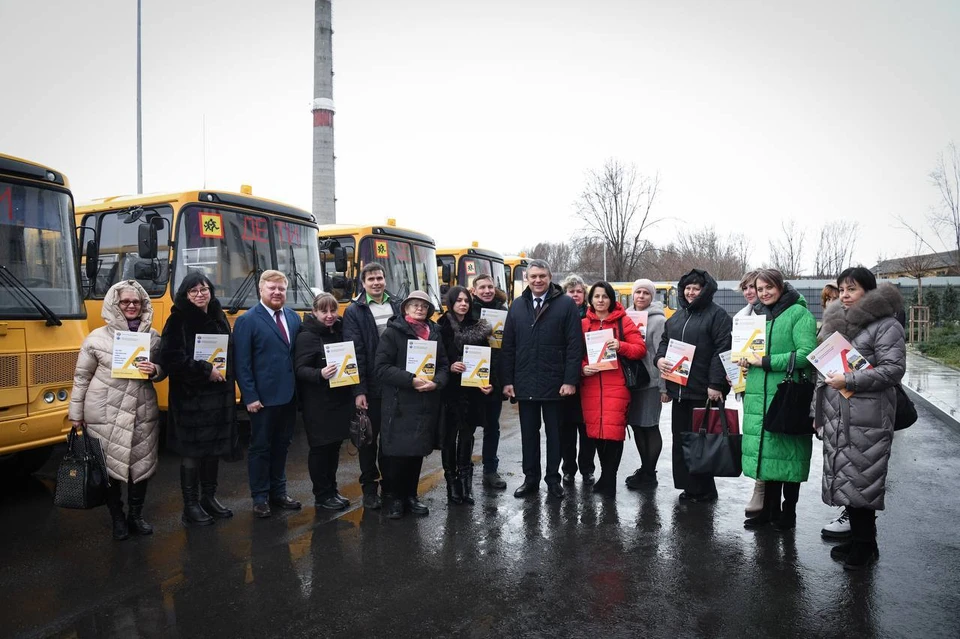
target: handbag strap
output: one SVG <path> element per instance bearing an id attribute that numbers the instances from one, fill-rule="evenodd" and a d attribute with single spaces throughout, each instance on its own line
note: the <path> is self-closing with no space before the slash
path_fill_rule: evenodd
<path id="1" fill-rule="evenodd" d="M 796 351 L 791 351 L 790 356 L 788 367 L 786 373 L 787 378 L 793 379 L 793 375 L 795 370 L 796 358 Z"/>
<path id="2" fill-rule="evenodd" d="M 719 416 L 721 422 L 722 430 L 724 436 L 730 436 L 729 427 L 726 413 L 725 406 L 722 400 L 716 401 L 716 406 L 718 410 Z"/>

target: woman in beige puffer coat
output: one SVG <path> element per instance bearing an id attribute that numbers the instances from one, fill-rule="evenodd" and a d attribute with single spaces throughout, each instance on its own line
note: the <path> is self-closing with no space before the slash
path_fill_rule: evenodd
<path id="1" fill-rule="evenodd" d="M 153 383 L 165 377 L 157 363 L 161 337 L 151 326 L 153 311 L 150 299 L 144 288 L 136 280 L 126 280 L 113 285 L 105 295 L 101 316 L 107 324 L 91 332 L 82 345 L 76 368 L 68 418 L 77 426 L 85 424 L 89 434 L 99 439 L 111 481 L 106 498 L 113 522 L 113 535 L 116 540 L 126 539 L 131 531 L 144 535 L 152 534 L 152 528 L 142 517 L 147 481 L 155 473 L 158 461 L 159 411 Z M 148 379 L 113 378 L 111 374 L 116 331 L 150 333 L 150 361 L 138 362 L 137 367 Z M 120 482 L 128 482 L 129 518 L 124 518 Z"/>

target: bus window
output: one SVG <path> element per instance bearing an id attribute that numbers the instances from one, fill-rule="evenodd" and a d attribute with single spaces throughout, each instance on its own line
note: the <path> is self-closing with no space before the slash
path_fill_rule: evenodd
<path id="1" fill-rule="evenodd" d="M 332 293 L 339 303 L 348 302 L 357 294 L 356 279 L 360 275 L 355 261 L 356 253 L 355 239 L 351 236 L 339 236 L 337 237 L 326 237 L 325 241 L 332 240 L 322 254 L 322 264 L 324 272 L 324 289 Z M 333 249 L 335 245 L 343 249 L 347 257 L 347 269 L 343 271 L 337 271 Z"/>
<path id="2" fill-rule="evenodd" d="M 496 288 L 506 292 L 507 290 L 506 281 L 505 267 L 503 263 L 493 261 L 495 262 L 491 262 L 491 272 Z"/>
<path id="3" fill-rule="evenodd" d="M 492 264 L 491 260 L 474 256 L 460 257 L 460 266 L 458 270 L 458 285 L 462 286 L 468 289 L 472 288 L 474 278 L 480 274 L 485 274 L 492 275 Z"/>
<path id="4" fill-rule="evenodd" d="M 437 261 L 438 263 L 438 277 L 440 281 L 441 291 L 444 295 L 452 284 L 455 271 L 455 262 L 452 256 L 443 255 L 438 257 Z M 443 278 L 442 273 L 444 267 L 447 267 L 450 276 L 446 279 Z"/>
<path id="5" fill-rule="evenodd" d="M 253 278 L 253 286 L 248 286 L 246 294 L 240 302 L 245 308 L 254 305 L 258 302 L 257 271 L 267 269 L 272 262 L 270 251 L 270 224 L 266 217 L 200 206 L 187 206 L 179 218 L 177 262 L 175 266 L 175 282 L 172 290 L 176 290 L 183 278 L 191 271 L 203 272 L 217 288 L 217 296 L 225 306 L 249 278 Z"/>
<path id="6" fill-rule="evenodd" d="M 322 291 L 314 287 L 310 284 L 320 281 L 321 270 L 319 260 L 318 237 L 315 229 L 298 223 L 282 220 L 273 220 L 273 227 L 277 257 L 277 269 L 284 273 L 288 279 L 287 301 L 294 309 L 311 309 L 314 297 Z"/>
<path id="7" fill-rule="evenodd" d="M 136 279 L 151 297 L 161 296 L 166 291 L 169 265 L 170 224 L 172 219 L 172 210 L 169 206 L 153 209 L 135 209 L 99 214 L 98 234 L 99 248 L 99 268 L 89 295 L 94 298 L 103 298 L 110 287 L 121 280 Z M 138 252 L 138 225 L 147 221 L 151 215 L 159 215 L 166 221 L 158 230 L 158 248 L 156 260 L 140 259 Z M 83 226 L 91 226 L 93 215 L 84 218 Z M 148 277 L 144 274 L 152 272 L 154 276 Z"/>
<path id="8" fill-rule="evenodd" d="M 415 261 L 414 265 L 417 285 L 418 289 L 427 292 L 439 311 L 441 302 L 437 277 L 436 268 L 430 266 L 436 264 L 437 258 L 435 248 L 416 244 L 413 245 L 415 257 Z"/>
<path id="9" fill-rule="evenodd" d="M 411 245 L 406 242 L 383 238 L 366 237 L 361 240 L 359 254 L 361 264 L 366 264 L 370 262 L 377 262 L 384 265 L 387 290 L 391 295 L 404 299 L 410 291 L 415 290 L 415 278 L 413 264 L 411 258 Z"/>

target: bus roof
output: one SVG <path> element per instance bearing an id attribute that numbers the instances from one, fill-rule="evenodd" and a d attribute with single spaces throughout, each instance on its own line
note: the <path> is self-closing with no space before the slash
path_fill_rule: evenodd
<path id="1" fill-rule="evenodd" d="M 0 153 L 0 173 L 7 174 L 40 181 L 46 181 L 59 186 L 69 188 L 69 184 L 67 179 L 62 173 L 51 168 L 31 161 Z"/>
<path id="2" fill-rule="evenodd" d="M 379 235 L 404 239 L 425 243 L 431 246 L 435 246 L 435 241 L 431 236 L 415 231 L 387 224 L 377 225 L 351 224 L 324 224 L 319 226 L 319 234 L 321 238 L 339 235 Z"/>
<path id="3" fill-rule="evenodd" d="M 88 213 L 176 202 L 229 205 L 297 218 L 315 224 L 315 218 L 311 213 L 284 203 L 257 196 L 227 191 L 199 190 L 165 193 L 113 196 L 93 200 L 77 207 L 77 213 Z"/>
<path id="4" fill-rule="evenodd" d="M 512 265 L 521 264 L 527 262 L 532 259 L 527 257 L 515 255 L 504 255 L 504 262 Z"/>
<path id="5" fill-rule="evenodd" d="M 490 258 L 496 261 L 504 262 L 504 256 L 496 251 L 475 247 L 468 247 L 463 246 L 459 247 L 453 247 L 437 248 L 438 255 L 464 254 L 473 255 Z"/>

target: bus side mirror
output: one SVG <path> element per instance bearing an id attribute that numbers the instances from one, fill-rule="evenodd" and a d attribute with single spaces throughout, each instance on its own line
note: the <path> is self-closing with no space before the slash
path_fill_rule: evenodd
<path id="1" fill-rule="evenodd" d="M 141 259 L 156 259 L 158 251 L 158 236 L 156 226 L 149 222 L 138 225 L 138 254 Z"/>
<path id="2" fill-rule="evenodd" d="M 85 250 L 85 260 L 86 258 L 85 269 L 86 275 L 88 280 L 93 280 L 97 275 L 99 268 L 99 258 L 98 249 L 96 241 L 92 239 L 87 242 Z"/>
<path id="3" fill-rule="evenodd" d="M 348 263 L 345 249 L 341 246 L 333 247 L 334 265 L 336 271 L 345 273 L 348 268 Z"/>
<path id="4" fill-rule="evenodd" d="M 441 281 L 445 283 L 450 283 L 452 275 L 452 270 L 450 264 L 445 263 L 441 265 Z"/>

